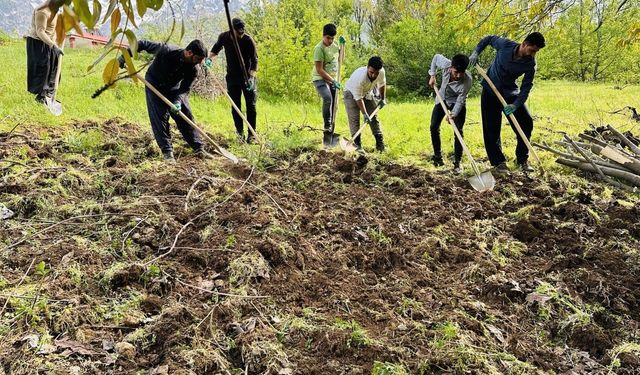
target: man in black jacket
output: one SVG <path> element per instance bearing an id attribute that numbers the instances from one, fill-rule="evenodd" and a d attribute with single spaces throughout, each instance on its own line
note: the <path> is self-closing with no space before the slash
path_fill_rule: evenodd
<path id="1" fill-rule="evenodd" d="M 190 106 L 188 96 L 197 74 L 196 66 L 202 63 L 207 54 L 205 45 L 199 40 L 194 40 L 184 49 L 162 43 L 140 40 L 137 47 L 138 52 L 144 51 L 156 56 L 145 74 L 145 79 L 174 104 L 170 108 L 150 90 L 146 87 L 146 97 L 148 112 L 154 135 L 166 161 L 175 162 L 171 140 L 171 135 L 169 125 L 169 117 L 173 118 L 185 141 L 193 148 L 195 155 L 201 158 L 212 158 L 212 155 L 204 151 L 201 134 L 178 115 L 180 111 L 193 121 L 193 116 Z M 120 66 L 124 67 L 124 58 L 120 56 Z"/>
<path id="2" fill-rule="evenodd" d="M 245 22 L 238 18 L 233 18 L 232 24 L 246 71 L 247 72 L 243 72 L 241 63 L 235 50 L 233 38 L 229 30 L 220 34 L 217 41 L 212 48 L 209 54 L 209 58 L 205 62 L 205 66 L 211 67 L 211 59 L 215 58 L 224 47 L 227 67 L 226 81 L 228 93 L 238 108 L 241 108 L 241 99 L 243 94 L 245 99 L 247 120 L 254 130 L 256 129 L 256 119 L 257 115 L 256 108 L 257 97 L 256 82 L 256 75 L 258 63 L 257 50 L 255 42 L 251 36 L 245 33 Z M 236 130 L 239 138 L 244 139 L 243 121 L 240 115 L 232 108 L 232 113 Z M 249 130 L 246 141 L 251 144 L 255 139 Z M 245 74 L 249 79 L 245 82 Z"/>

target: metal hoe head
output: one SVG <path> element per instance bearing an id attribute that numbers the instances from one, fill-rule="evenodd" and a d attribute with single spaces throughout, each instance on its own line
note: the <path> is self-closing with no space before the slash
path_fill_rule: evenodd
<path id="1" fill-rule="evenodd" d="M 490 171 L 485 171 L 478 175 L 475 175 L 469 178 L 468 180 L 471 185 L 476 191 L 481 192 L 490 191 L 494 189 L 496 181 L 494 177 Z"/>
<path id="2" fill-rule="evenodd" d="M 54 99 L 46 98 L 45 103 L 50 112 L 55 116 L 59 116 L 63 113 L 63 109 L 62 104 Z"/>
<path id="3" fill-rule="evenodd" d="M 357 146 L 351 141 L 344 138 L 339 138 L 339 143 L 342 150 L 348 153 L 357 151 Z"/>

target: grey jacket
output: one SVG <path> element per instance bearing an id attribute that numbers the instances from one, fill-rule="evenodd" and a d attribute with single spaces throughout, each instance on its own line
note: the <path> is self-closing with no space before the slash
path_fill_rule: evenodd
<path id="1" fill-rule="evenodd" d="M 429 71 L 429 76 L 435 76 L 439 68 L 442 72 L 442 81 L 440 85 L 440 94 L 448 106 L 454 106 L 451 112 L 452 116 L 457 116 L 466 104 L 466 100 L 472 85 L 472 77 L 468 70 L 465 73 L 462 79 L 457 81 L 451 81 L 450 76 L 449 67 L 451 67 L 451 61 L 439 53 L 433 57 Z M 437 98 L 436 99 L 436 104 L 440 104 Z"/>

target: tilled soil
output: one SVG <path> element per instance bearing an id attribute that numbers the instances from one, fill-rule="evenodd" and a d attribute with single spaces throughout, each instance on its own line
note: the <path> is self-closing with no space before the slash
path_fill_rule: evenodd
<path id="1" fill-rule="evenodd" d="M 640 374 L 640 281 L 640 205 L 635 197 L 625 196 L 599 184 L 559 174 L 544 180 L 515 173 L 498 181 L 495 191 L 478 195 L 463 178 L 407 166 L 324 151 L 294 149 L 287 155 L 264 154 L 270 161 L 260 168 L 218 160 L 200 161 L 178 146 L 178 164 L 172 167 L 160 162 L 152 138 L 136 126 L 116 119 L 105 123 L 77 124 L 66 129 L 18 129 L 0 136 L 0 200 L 17 215 L 0 223 L 0 374 L 44 373 L 257 374 L 553 374 Z"/>

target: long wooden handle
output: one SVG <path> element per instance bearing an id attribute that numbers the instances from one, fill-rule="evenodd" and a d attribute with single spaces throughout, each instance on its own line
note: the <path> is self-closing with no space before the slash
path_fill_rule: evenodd
<path id="1" fill-rule="evenodd" d="M 59 59 L 56 74 L 54 85 L 54 89 L 52 98 L 52 102 L 55 102 L 59 85 L 60 77 L 61 76 L 62 62 L 63 55 L 61 55 L 57 58 Z M 63 43 L 61 50 L 62 52 L 64 49 L 64 40 Z"/>
<path id="2" fill-rule="evenodd" d="M 335 128 L 335 123 L 337 115 L 337 110 L 339 99 L 339 90 L 336 90 L 335 98 L 334 99 L 332 109 L 332 119 L 331 117 L 332 133 Z M 341 76 L 341 67 L 344 60 L 345 52 L 345 47 L 343 44 L 340 48 L 338 62 L 336 80 L 338 82 L 340 82 Z"/>
<path id="3" fill-rule="evenodd" d="M 512 120 L 514 126 L 527 147 L 532 154 L 536 160 L 540 167 L 541 172 L 544 176 L 545 171 L 543 166 L 535 150 L 530 143 L 528 138 L 525 135 L 521 127 L 514 114 L 510 114 L 508 117 Z M 476 64 L 476 69 L 489 85 L 496 96 L 505 108 L 508 104 L 487 74 L 485 70 L 478 64 Z"/>
<path id="4" fill-rule="evenodd" d="M 195 129 L 213 145 L 221 155 L 236 163 L 238 162 L 237 157 L 219 145 L 211 138 L 199 127 L 181 111 L 178 112 L 180 117 Z M 148 88 L 156 95 L 166 104 L 171 108 L 175 105 L 170 101 L 152 85 L 144 78 L 140 74 L 136 74 L 136 77 L 145 84 L 146 87 Z"/>
<path id="5" fill-rule="evenodd" d="M 224 93 L 227 98 L 236 112 L 242 119 L 247 126 L 250 132 L 253 136 L 258 144 L 262 143 L 255 130 L 246 117 L 238 107 L 228 93 L 227 90 L 217 78 L 212 74 L 212 77 L 215 82 L 220 88 Z"/>
<path id="6" fill-rule="evenodd" d="M 367 123 L 365 122 L 352 137 L 351 140 L 352 143 L 361 133 L 364 129 L 366 127 Z M 380 107 L 377 107 L 371 115 L 370 113 L 370 117 L 372 120 L 374 116 L 375 117 L 380 109 Z"/>
<path id="7" fill-rule="evenodd" d="M 433 87 L 433 88 L 440 103 L 447 117 L 447 121 L 451 126 L 463 149 L 469 159 L 473 169 L 477 176 L 480 178 L 480 171 L 470 151 L 464 141 L 462 136 L 459 131 L 456 125 L 450 122 L 451 116 L 449 109 L 447 107 L 436 86 Z"/>

